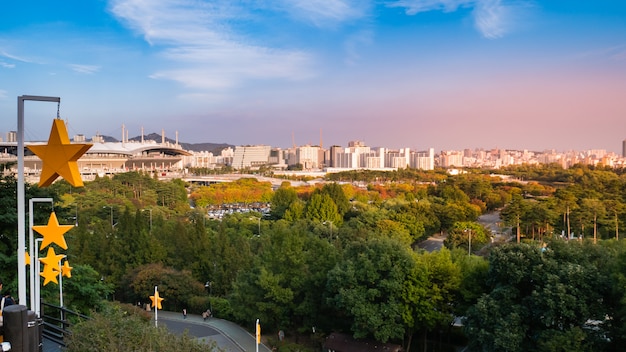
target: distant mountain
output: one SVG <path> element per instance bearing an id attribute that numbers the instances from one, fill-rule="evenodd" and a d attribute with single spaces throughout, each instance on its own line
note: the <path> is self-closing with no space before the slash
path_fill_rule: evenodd
<path id="1" fill-rule="evenodd" d="M 202 151 L 207 151 L 211 152 L 215 155 L 219 155 L 223 149 L 230 147 L 234 148 L 236 146 L 230 144 L 222 143 L 189 143 L 179 142 L 182 148 L 186 150 L 199 152 Z M 143 140 L 152 140 L 158 143 L 162 142 L 162 135 L 155 133 L 151 133 L 147 135 L 144 135 Z M 121 142 L 115 138 L 108 136 L 102 136 L 105 142 Z M 141 136 L 137 136 L 128 139 L 131 141 L 141 142 Z M 170 138 L 166 137 L 165 141 L 173 144 L 177 142 Z"/>

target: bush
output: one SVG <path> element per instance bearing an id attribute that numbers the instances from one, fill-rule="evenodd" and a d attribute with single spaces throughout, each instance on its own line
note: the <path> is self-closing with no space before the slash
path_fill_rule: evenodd
<path id="1" fill-rule="evenodd" d="M 190 352 L 213 351 L 219 351 L 214 342 L 210 344 L 199 342 L 187 334 L 179 335 L 171 333 L 164 327 L 155 327 L 151 321 L 151 316 L 144 311 L 132 305 L 124 305 L 111 303 L 101 312 L 93 314 L 93 319 L 80 322 L 72 327 L 70 336 L 66 340 L 66 352 L 132 351 L 170 352 L 174 350 Z"/>

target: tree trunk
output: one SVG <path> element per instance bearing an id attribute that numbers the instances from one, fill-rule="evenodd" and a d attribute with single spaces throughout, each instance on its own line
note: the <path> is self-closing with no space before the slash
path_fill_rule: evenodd
<path id="1" fill-rule="evenodd" d="M 405 346 L 406 348 L 406 352 L 410 352 L 411 344 L 412 342 L 413 332 L 411 332 L 408 334 L 407 345 Z"/>

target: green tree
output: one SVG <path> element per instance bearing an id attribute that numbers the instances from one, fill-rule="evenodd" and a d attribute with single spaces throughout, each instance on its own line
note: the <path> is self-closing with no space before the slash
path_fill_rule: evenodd
<path id="1" fill-rule="evenodd" d="M 328 221 L 332 222 L 336 226 L 340 226 L 342 218 L 340 213 L 339 213 L 336 205 L 330 196 L 326 194 L 313 194 L 308 202 L 307 202 L 304 213 L 306 219 L 322 222 Z"/>
<path id="2" fill-rule="evenodd" d="M 411 250 L 394 240 L 379 238 L 366 241 L 353 242 L 349 245 L 343 258 L 328 274 L 328 280 L 329 304 L 333 305 L 352 321 L 351 330 L 355 338 L 372 337 L 379 341 L 384 342 L 402 339 L 406 329 L 406 324 L 403 318 L 407 306 L 403 292 L 407 290 L 415 291 L 410 280 L 416 269 L 416 261 Z M 420 293 L 414 293 L 410 297 L 418 297 Z"/>
<path id="3" fill-rule="evenodd" d="M 349 211 L 351 207 L 350 202 L 346 196 L 344 189 L 338 183 L 325 183 L 321 190 L 321 194 L 327 194 L 333 201 L 337 207 L 337 210 L 342 217 Z"/>
<path id="4" fill-rule="evenodd" d="M 491 235 L 484 227 L 477 223 L 473 222 L 467 222 L 463 221 L 461 222 L 456 222 L 448 232 L 448 235 L 444 241 L 444 245 L 449 249 L 458 248 L 463 248 L 470 251 L 470 246 L 472 253 L 480 249 L 486 244 L 490 242 Z"/>
<path id="5" fill-rule="evenodd" d="M 273 194 L 271 200 L 271 214 L 272 218 L 277 219 L 282 219 L 284 216 L 286 211 L 291 207 L 292 203 L 298 201 L 298 198 L 296 190 L 290 186 L 289 182 L 283 182 L 280 188 L 277 189 Z"/>
<path id="6" fill-rule="evenodd" d="M 471 348 L 487 351 L 540 351 L 546 339 L 564 339 L 582 332 L 585 336 L 580 342 L 580 350 L 590 350 L 599 351 L 605 349 L 607 341 L 601 337 L 609 333 L 602 323 L 595 328 L 588 325 L 589 321 L 604 322 L 608 312 L 607 308 L 602 302 L 610 298 L 608 272 L 603 266 L 599 247 L 588 244 L 573 242 L 551 241 L 546 249 L 528 245 L 506 245 L 492 249 L 490 257 L 489 279 L 490 292 L 479 299 L 475 306 L 468 310 L 465 327 Z"/>
<path id="7" fill-rule="evenodd" d="M 103 281 L 98 273 L 94 269 L 87 265 L 82 265 L 78 264 L 73 266 L 71 273 L 72 277 L 63 279 L 64 305 L 71 310 L 88 316 L 93 310 L 100 311 L 103 307 L 104 299 L 110 296 L 113 292 L 113 285 Z"/>

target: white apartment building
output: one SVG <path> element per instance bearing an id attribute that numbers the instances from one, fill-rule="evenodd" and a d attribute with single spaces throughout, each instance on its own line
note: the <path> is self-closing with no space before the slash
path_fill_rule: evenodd
<path id="1" fill-rule="evenodd" d="M 233 160 L 231 166 L 236 169 L 242 169 L 246 168 L 257 167 L 268 164 L 271 150 L 271 146 L 265 145 L 256 145 L 254 146 L 236 146 L 234 151 Z"/>
<path id="2" fill-rule="evenodd" d="M 463 152 L 459 151 L 442 151 L 440 157 L 440 165 L 443 167 L 461 167 L 464 165 L 463 162 Z"/>
<path id="3" fill-rule="evenodd" d="M 323 161 L 324 160 L 320 160 L 320 154 L 324 155 L 323 154 L 321 148 L 318 146 L 304 145 L 306 146 L 297 147 L 295 154 L 296 164 L 302 165 L 303 169 L 307 170 L 316 169 L 320 167 Z"/>
<path id="4" fill-rule="evenodd" d="M 232 148 L 229 147 L 222 150 L 219 155 L 215 155 L 211 152 L 205 151 L 193 152 L 191 156 L 183 156 L 183 162 L 186 167 L 199 168 L 203 168 L 214 169 L 214 168 L 232 164 L 234 152 Z"/>
<path id="5" fill-rule="evenodd" d="M 430 148 L 428 151 L 414 152 L 411 155 L 411 161 L 409 167 L 422 170 L 433 170 L 435 166 L 434 153 L 434 148 Z"/>

